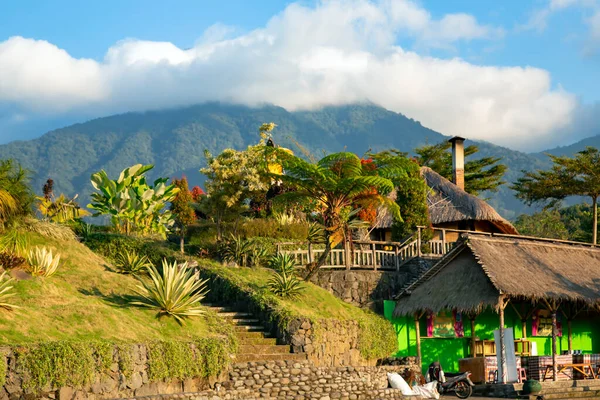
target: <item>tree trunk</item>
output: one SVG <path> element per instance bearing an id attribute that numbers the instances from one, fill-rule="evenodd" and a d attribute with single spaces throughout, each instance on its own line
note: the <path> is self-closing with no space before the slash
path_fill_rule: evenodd
<path id="1" fill-rule="evenodd" d="M 422 352 L 421 348 L 420 327 L 420 319 L 418 314 L 415 314 L 415 317 L 414 322 L 415 320 L 416 340 L 417 364 L 420 368 L 422 365 Z"/>
<path id="2" fill-rule="evenodd" d="M 597 202 L 597 196 L 593 196 L 592 200 L 593 204 L 592 203 L 593 211 L 593 233 L 592 242 L 593 244 L 597 244 L 597 227 L 598 223 Z"/>
<path id="3" fill-rule="evenodd" d="M 180 250 L 181 254 L 184 254 L 184 234 L 182 231 L 180 238 Z"/>
<path id="4" fill-rule="evenodd" d="M 328 235 L 327 236 L 325 242 L 325 249 L 317 261 L 308 265 L 308 273 L 305 278 L 306 281 L 309 281 L 314 274 L 318 271 L 320 267 L 324 265 L 330 253 L 331 249 L 330 241 Z"/>

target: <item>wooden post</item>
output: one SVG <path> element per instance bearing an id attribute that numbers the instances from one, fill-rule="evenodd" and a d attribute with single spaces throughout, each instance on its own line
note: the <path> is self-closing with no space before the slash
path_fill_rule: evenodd
<path id="1" fill-rule="evenodd" d="M 416 313 L 415 316 L 416 341 L 417 359 L 417 363 L 419 367 L 420 368 L 421 368 L 422 362 L 421 345 L 420 330 L 420 317 L 419 313 Z"/>
<path id="2" fill-rule="evenodd" d="M 471 317 L 470 315 L 471 329 L 471 349 L 472 357 L 476 357 L 476 331 L 475 333 L 476 325 L 476 315 L 472 315 Z"/>
<path id="3" fill-rule="evenodd" d="M 446 254 L 446 230 L 444 229 L 442 229 L 442 254 Z"/>
<path id="4" fill-rule="evenodd" d="M 375 243 L 371 243 L 372 261 L 375 272 L 377 269 L 376 250 L 376 247 Z"/>
<path id="5" fill-rule="evenodd" d="M 310 242 L 308 242 L 308 262 L 309 264 L 313 262 L 312 247 L 312 243 Z"/>
<path id="6" fill-rule="evenodd" d="M 421 255 L 421 227 L 418 227 L 417 247 L 417 251 L 418 257 L 421 257 L 422 253 Z"/>
<path id="7" fill-rule="evenodd" d="M 569 318 L 567 322 L 568 326 L 568 348 L 569 354 L 571 354 L 573 349 L 572 348 L 572 320 Z"/>
<path id="8" fill-rule="evenodd" d="M 522 338 L 525 339 L 527 338 L 527 320 L 525 319 L 523 319 L 521 320 L 522 324 Z"/>
<path id="9" fill-rule="evenodd" d="M 395 263 L 396 271 L 399 271 L 400 263 L 400 261 L 399 256 L 400 258 L 399 252 L 398 245 L 394 245 L 395 257 Z"/>
<path id="10" fill-rule="evenodd" d="M 507 375 L 506 349 L 504 338 L 504 313 L 507 302 L 504 295 L 501 295 L 499 302 L 499 324 L 500 354 L 500 363 L 502 371 L 501 381 L 504 385 L 508 382 Z"/>
<path id="11" fill-rule="evenodd" d="M 552 357 L 553 377 L 553 381 L 557 381 L 557 369 L 556 350 L 557 328 L 557 318 L 556 311 L 554 308 L 552 311 L 551 309 L 552 327 Z"/>
<path id="12" fill-rule="evenodd" d="M 281 247 L 280 243 L 277 243 L 276 246 L 276 253 L 277 255 L 281 254 L 281 250 L 280 246 Z"/>

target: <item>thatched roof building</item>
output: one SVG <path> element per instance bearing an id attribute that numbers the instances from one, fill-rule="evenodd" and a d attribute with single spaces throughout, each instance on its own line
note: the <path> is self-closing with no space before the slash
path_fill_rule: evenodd
<path id="1" fill-rule="evenodd" d="M 414 283 L 400 293 L 394 315 L 409 315 L 426 310 L 436 313 L 442 310 L 453 309 L 463 312 L 477 312 L 488 306 L 498 307 L 500 295 L 516 300 L 536 301 L 575 302 L 593 305 L 600 305 L 600 249 L 592 245 L 557 242 L 551 240 L 522 238 L 518 236 L 498 235 L 465 234 L 456 248 L 449 253 L 437 264 Z"/>
<path id="2" fill-rule="evenodd" d="M 518 233 L 512 224 L 498 214 L 497 211 L 486 202 L 475 196 L 468 193 L 450 181 L 428 167 L 421 167 L 421 174 L 425 180 L 428 187 L 431 189 L 427 198 L 431 223 L 435 226 L 463 222 L 487 222 L 497 229 L 498 233 L 513 234 Z"/>
<path id="3" fill-rule="evenodd" d="M 449 228 L 509 234 L 518 234 L 516 228 L 508 221 L 499 215 L 495 209 L 483 200 L 466 192 L 450 181 L 428 167 L 421 167 L 421 174 L 430 190 L 427 197 L 430 220 L 434 227 L 445 227 Z M 388 230 L 393 224 L 393 217 L 385 207 L 379 207 L 375 228 Z M 396 192 L 392 192 L 390 198 L 396 199 Z"/>

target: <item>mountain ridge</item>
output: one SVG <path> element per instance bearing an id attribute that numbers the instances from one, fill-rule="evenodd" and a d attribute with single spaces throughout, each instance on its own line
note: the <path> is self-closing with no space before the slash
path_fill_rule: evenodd
<path id="1" fill-rule="evenodd" d="M 187 175 L 191 185 L 203 183 L 199 169 L 205 165 L 204 149 L 214 154 L 228 147 L 242 149 L 259 141 L 258 128 L 263 122 L 275 122 L 278 126 L 275 131 L 275 139 L 278 144 L 297 150 L 296 142 L 317 156 L 324 152 L 348 150 L 361 155 L 367 152 L 393 148 L 410 153 L 418 146 L 437 143 L 450 138 L 400 113 L 393 112 L 372 104 L 357 104 L 325 107 L 319 110 L 291 112 L 274 105 L 255 107 L 217 103 L 206 103 L 191 106 L 153 111 L 127 113 L 98 118 L 53 130 L 35 139 L 11 142 L 0 146 L 0 158 L 15 158 L 25 167 L 35 172 L 32 183 L 38 193 L 47 177 L 55 180 L 55 191 L 72 195 L 79 193 L 83 205 L 92 190 L 89 180 L 91 174 L 104 168 L 110 176 L 116 175 L 124 168 L 136 163 L 155 164 L 150 177 Z M 468 140 L 480 148 L 479 156 L 503 157 L 503 162 L 509 167 L 504 180 L 511 183 L 520 176 L 522 169 L 547 168 L 550 163 L 541 153 L 529 154 L 498 146 L 488 142 Z M 529 209 L 516 199 L 507 184 L 496 193 L 486 193 L 482 195 L 504 216 L 511 219 Z"/>

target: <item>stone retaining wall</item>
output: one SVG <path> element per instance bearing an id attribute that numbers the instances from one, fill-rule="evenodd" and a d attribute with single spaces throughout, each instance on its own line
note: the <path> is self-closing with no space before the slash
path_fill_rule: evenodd
<path id="1" fill-rule="evenodd" d="M 347 270 L 329 270 L 325 269 L 319 270 L 310 280 L 346 302 L 361 307 L 375 308 L 378 302 L 391 299 L 405 286 L 411 282 L 431 266 L 431 261 L 424 258 L 416 258 L 403 265 L 399 271 Z"/>
<path id="2" fill-rule="evenodd" d="M 272 362 L 252 362 L 235 364 L 229 373 L 229 380 L 221 384 L 214 390 L 174 397 L 151 397 L 155 398 L 183 398 L 199 400 L 218 399 L 241 399 L 266 398 L 286 400 L 315 399 L 325 400 L 334 399 L 406 399 L 398 389 L 388 389 L 387 372 L 403 372 L 404 367 L 315 367 L 308 361 L 301 362 L 293 361 L 274 361 Z"/>
<path id="3" fill-rule="evenodd" d="M 148 375 L 148 358 L 146 345 L 132 345 L 131 358 L 131 370 L 127 377 L 120 368 L 116 353 L 110 371 L 103 373 L 92 382 L 82 388 L 64 387 L 59 388 L 45 387 L 39 394 L 23 388 L 23 372 L 17 370 L 15 356 L 11 349 L 2 347 L 2 352 L 6 355 L 7 367 L 5 384 L 0 391 L 0 400 L 35 399 L 82 400 L 106 399 L 174 393 L 195 392 L 208 389 L 218 381 L 227 380 L 227 372 L 223 372 L 221 377 L 213 377 L 209 380 L 200 378 L 183 380 L 172 380 L 168 382 L 150 382 Z"/>

